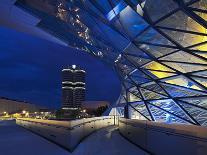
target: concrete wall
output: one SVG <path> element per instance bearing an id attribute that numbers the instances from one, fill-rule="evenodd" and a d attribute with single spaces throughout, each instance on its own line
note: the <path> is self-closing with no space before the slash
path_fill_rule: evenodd
<path id="1" fill-rule="evenodd" d="M 161 155 L 206 155 L 207 153 L 207 128 L 191 125 L 169 124 L 160 123 L 147 121 L 132 120 L 121 118 L 119 121 L 119 130 L 122 135 L 129 140 L 135 144 L 146 150 L 147 150 L 152 153 L 150 154 Z"/>
<path id="2" fill-rule="evenodd" d="M 61 121 L 47 120 L 33 119 L 29 119 L 23 118 L 15 120 L 17 124 L 38 134 L 54 142 L 71 151 L 73 151 L 75 148 L 80 142 L 82 140 L 87 136 L 98 129 L 112 125 L 114 125 L 114 117 L 112 116 L 107 116 L 103 117 L 97 117 L 85 119 L 70 121 Z"/>

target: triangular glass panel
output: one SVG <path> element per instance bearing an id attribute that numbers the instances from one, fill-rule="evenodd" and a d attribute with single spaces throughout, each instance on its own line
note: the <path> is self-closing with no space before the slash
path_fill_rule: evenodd
<path id="1" fill-rule="evenodd" d="M 178 11 L 166 19 L 157 24 L 160 26 L 161 26 L 169 28 L 171 29 L 164 29 L 166 28 L 161 29 L 163 32 L 169 36 L 178 43 L 184 46 L 184 47 L 189 46 L 202 42 L 206 41 L 206 35 L 205 37 L 206 32 L 205 28 L 183 12 L 182 11 Z M 193 32 L 202 33 L 202 35 L 198 34 L 193 33 Z M 182 21 L 184 22 L 179 22 Z M 181 30 L 183 31 L 178 31 Z"/>
<path id="2" fill-rule="evenodd" d="M 149 45 L 145 44 L 139 44 L 139 48 L 144 50 L 145 51 L 149 52 L 151 54 L 157 58 L 163 56 L 172 52 L 176 49 L 172 48 L 170 48 L 158 46 Z"/>
<path id="3" fill-rule="evenodd" d="M 151 81 L 151 79 L 147 77 L 144 73 L 137 69 L 135 70 L 133 71 L 135 72 L 132 72 L 129 74 L 132 80 L 137 84 L 139 84 L 149 82 Z"/>
<path id="4" fill-rule="evenodd" d="M 183 62 L 194 63 L 207 64 L 207 61 L 205 61 L 197 57 L 182 51 L 180 51 L 175 53 L 174 53 L 167 56 L 161 58 L 160 60 L 175 61 Z"/>
<path id="5" fill-rule="evenodd" d="M 174 44 L 172 44 L 169 40 L 162 36 L 162 35 L 152 28 L 150 28 L 148 29 L 135 39 L 137 45 L 138 44 L 143 42 L 147 44 L 148 43 L 158 45 L 167 45 L 174 46 Z"/>
<path id="6" fill-rule="evenodd" d="M 143 68 L 144 68 L 152 70 L 163 71 L 172 72 L 176 72 L 171 69 L 157 62 L 153 61 L 143 66 Z"/>
<path id="7" fill-rule="evenodd" d="M 140 86 L 149 90 L 152 90 L 153 91 L 164 95 L 167 96 L 166 92 L 157 84 L 154 82 L 148 82 L 150 83 L 143 84 Z"/>
<path id="8" fill-rule="evenodd" d="M 177 12 L 173 14 L 166 19 L 158 23 L 158 26 L 161 26 L 174 29 L 191 31 L 194 32 L 201 32 L 200 27 L 202 27 L 202 26 L 190 17 L 185 14 L 185 13 L 181 11 L 177 11 Z M 182 22 L 174 22 L 176 21 L 184 21 Z M 204 30 L 204 34 L 206 33 Z"/>
<path id="9" fill-rule="evenodd" d="M 134 78 L 138 77 L 147 79 L 151 79 L 141 71 L 138 69 L 135 70 L 129 74 L 131 77 L 136 77 Z"/>
<path id="10" fill-rule="evenodd" d="M 176 103 L 171 99 L 168 99 L 164 100 L 160 100 L 150 101 L 151 104 L 158 106 L 163 109 L 180 117 L 184 118 L 186 120 L 194 122 L 177 104 L 178 103 Z"/>
<path id="11" fill-rule="evenodd" d="M 128 90 L 128 91 L 137 97 L 141 99 L 142 98 L 137 88 L 138 87 L 133 87 Z"/>
<path id="12" fill-rule="evenodd" d="M 119 102 L 117 103 L 121 104 L 125 104 L 127 101 L 126 100 L 126 96 L 121 95 L 119 99 Z"/>
<path id="13" fill-rule="evenodd" d="M 146 59 L 150 59 L 150 58 L 147 54 L 140 50 L 137 46 L 132 43 L 130 43 L 126 48 L 124 51 L 126 54 L 134 55 L 135 56 Z"/>
<path id="14" fill-rule="evenodd" d="M 179 100 L 192 104 L 196 106 L 199 106 L 207 109 L 207 96 L 205 97 L 195 97 L 179 99 Z"/>
<path id="15" fill-rule="evenodd" d="M 190 7 L 202 10 L 206 10 L 206 6 L 205 8 L 206 4 L 206 1 L 204 0 L 195 1 L 197 0 L 192 0 L 190 1 L 194 1 L 194 3 L 190 5 Z"/>
<path id="16" fill-rule="evenodd" d="M 206 11 L 206 7 L 204 11 L 203 9 L 203 12 L 201 12 L 194 11 L 194 13 L 195 13 L 199 16 L 206 21 L 207 21 L 207 14 L 205 13 L 203 13 Z"/>
<path id="17" fill-rule="evenodd" d="M 202 88 L 201 88 L 195 83 L 184 76 L 181 75 L 179 76 L 168 78 L 161 80 L 161 81 L 171 84 L 181 86 L 188 88 L 199 90 L 202 90 Z"/>
<path id="18" fill-rule="evenodd" d="M 132 93 L 129 92 L 129 102 L 132 102 L 141 101 L 141 99 Z"/>
<path id="19" fill-rule="evenodd" d="M 174 40 L 178 43 L 184 47 L 192 46 L 200 43 L 203 42 L 207 41 L 206 39 L 207 37 L 203 35 L 196 35 L 191 33 L 187 33 L 176 31 L 168 30 L 164 29 L 166 30 L 163 30 L 163 32 Z"/>
<path id="20" fill-rule="evenodd" d="M 115 19 L 116 20 L 112 20 L 112 24 L 116 26 L 118 29 L 122 29 L 127 33 L 130 38 L 134 38 L 137 34 L 144 30 L 148 25 L 145 20 L 130 7 L 129 6 L 124 8 Z M 116 12 L 118 10 L 120 10 L 120 5 L 117 5 L 117 10 L 113 10 L 112 12 L 114 13 L 114 11 Z M 121 2 L 123 3 L 127 6 L 124 2 L 125 1 L 120 1 L 121 4 Z M 102 1 L 102 5 L 106 2 Z M 111 2 L 113 2 L 112 0 Z"/>
<path id="21" fill-rule="evenodd" d="M 132 106 L 143 115 L 145 116 L 145 117 L 141 116 L 142 115 L 137 115 L 137 113 L 134 109 L 135 114 L 140 117 L 136 118 L 137 119 L 142 119 L 140 120 L 146 119 L 144 118 L 147 117 L 150 121 L 151 119 L 150 115 L 147 109 L 145 104 L 143 103 L 145 102 L 134 102 L 136 103 L 131 103 L 131 107 Z"/>
<path id="22" fill-rule="evenodd" d="M 154 22 L 160 19 L 166 15 L 172 12 L 178 8 L 179 7 L 175 1 L 174 0 L 170 0 L 156 1 L 158 3 L 154 3 L 156 2 L 152 0 L 145 0 L 145 5 L 144 9 L 147 13 L 149 18 Z M 132 1 L 136 1 L 138 0 L 134 0 Z M 140 2 L 142 1 L 137 1 Z"/>
<path id="23" fill-rule="evenodd" d="M 205 58 L 207 58 L 207 52 L 202 52 L 204 51 L 200 52 L 201 51 L 197 52 L 193 52 L 196 54 Z M 207 51 L 207 47 L 206 45 L 206 49 Z"/>
<path id="24" fill-rule="evenodd" d="M 173 97 L 183 97 L 194 96 L 198 96 L 207 95 L 207 93 L 202 92 L 191 89 L 186 88 L 182 87 L 180 87 L 172 85 L 162 83 L 158 83 Z"/>
<path id="25" fill-rule="evenodd" d="M 176 75 L 178 74 L 176 74 L 163 71 L 159 71 L 147 70 L 142 70 L 145 71 L 146 74 L 150 75 L 153 79 L 157 79 L 170 77 Z"/>
<path id="26" fill-rule="evenodd" d="M 134 82 L 139 85 L 140 84 L 144 83 L 151 82 L 151 80 L 145 78 L 133 76 L 134 77 L 131 77 Z"/>
<path id="27" fill-rule="evenodd" d="M 142 88 L 140 88 L 140 90 L 142 93 L 142 94 L 146 100 L 155 99 L 160 99 L 167 98 L 167 97 L 158 93 L 156 93 L 152 91 Z"/>
<path id="28" fill-rule="evenodd" d="M 199 76 L 207 78 L 207 69 L 206 71 L 202 71 L 193 73 L 191 74 L 194 75 Z"/>
<path id="29" fill-rule="evenodd" d="M 192 76 L 193 79 L 207 88 L 207 78 L 193 77 Z"/>
<path id="30" fill-rule="evenodd" d="M 192 49 L 206 52 L 207 50 L 207 43 L 202 43 L 204 44 L 200 44 L 191 48 Z"/>
<path id="31" fill-rule="evenodd" d="M 184 124 L 188 124 L 190 123 L 177 117 L 158 108 L 152 105 L 149 105 L 149 108 L 155 120 L 155 121 L 159 122 L 163 122 L 171 124 L 174 123 Z"/>
<path id="32" fill-rule="evenodd" d="M 194 65 L 186 63 L 181 63 L 167 62 L 162 62 L 165 64 L 168 66 L 169 66 L 176 69 L 177 70 L 183 73 L 193 72 L 196 71 L 203 70 L 207 69 L 207 66 L 199 65 Z"/>
<path id="33" fill-rule="evenodd" d="M 207 122 L 207 111 L 199 108 L 197 107 L 195 107 L 191 105 L 185 104 L 187 103 L 181 103 L 180 101 L 180 105 L 187 111 L 188 111 L 188 113 L 202 125 Z"/>

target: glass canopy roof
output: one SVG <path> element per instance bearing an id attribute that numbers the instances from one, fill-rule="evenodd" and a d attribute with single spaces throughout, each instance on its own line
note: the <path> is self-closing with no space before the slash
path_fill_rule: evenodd
<path id="1" fill-rule="evenodd" d="M 18 0 L 15 5 L 25 10 L 41 19 L 37 26 L 60 39 L 69 45 L 87 52 L 104 61 L 115 68 L 122 82 L 122 92 L 118 104 L 119 105 L 123 104 L 129 107 L 129 117 L 169 123 L 184 123 L 198 125 L 207 126 L 207 0 Z"/>

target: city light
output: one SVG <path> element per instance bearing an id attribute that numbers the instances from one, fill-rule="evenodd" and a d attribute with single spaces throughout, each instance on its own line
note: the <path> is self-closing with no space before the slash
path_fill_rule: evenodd
<path id="1" fill-rule="evenodd" d="M 21 112 L 24 114 L 26 114 L 26 111 L 24 110 Z"/>

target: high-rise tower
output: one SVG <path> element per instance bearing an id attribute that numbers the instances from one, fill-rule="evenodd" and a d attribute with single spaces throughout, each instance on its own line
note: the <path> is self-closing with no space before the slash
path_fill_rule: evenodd
<path id="1" fill-rule="evenodd" d="M 81 107 L 81 103 L 85 100 L 85 74 L 86 72 L 75 65 L 72 65 L 71 67 L 63 69 L 62 72 L 62 109 L 77 109 Z"/>

